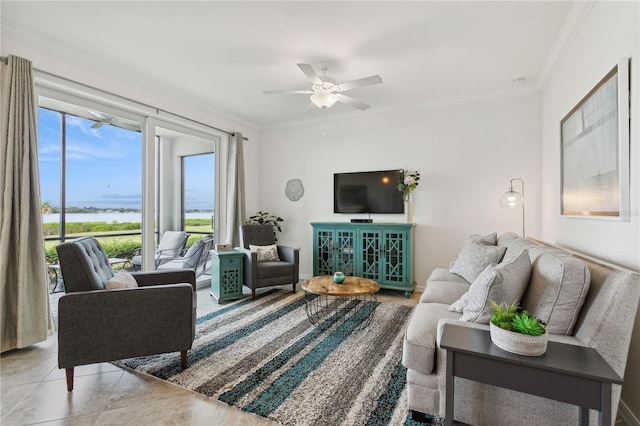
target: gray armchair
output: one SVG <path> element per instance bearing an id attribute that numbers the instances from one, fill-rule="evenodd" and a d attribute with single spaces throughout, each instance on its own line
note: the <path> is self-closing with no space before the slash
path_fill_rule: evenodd
<path id="1" fill-rule="evenodd" d="M 249 248 L 250 245 L 264 246 L 269 245 L 276 244 L 273 226 L 269 225 L 240 225 L 240 240 L 243 246 L 237 249 L 244 252 L 244 267 L 243 272 L 244 280 L 244 284 L 251 289 L 253 299 L 255 299 L 255 292 L 256 288 L 268 287 L 277 285 L 292 284 L 294 293 L 299 277 L 299 249 L 281 245 L 277 245 L 279 261 L 273 261 L 257 262 L 257 252 L 252 252 Z"/>
<path id="2" fill-rule="evenodd" d="M 184 370 L 187 365 L 187 351 L 191 348 L 195 335 L 196 303 L 196 284 L 194 270 L 160 271 L 145 273 L 132 273 L 139 287 L 105 291 L 105 284 L 114 274 L 105 251 L 94 237 L 84 237 L 57 246 L 57 250 L 66 292 L 59 300 L 58 311 L 58 368 L 66 368 L 67 390 L 73 391 L 74 367 L 89 364 L 176 351 L 181 353 L 181 366 Z"/>

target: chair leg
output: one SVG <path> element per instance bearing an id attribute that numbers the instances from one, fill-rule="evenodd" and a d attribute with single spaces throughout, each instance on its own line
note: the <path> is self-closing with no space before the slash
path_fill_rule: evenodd
<path id="1" fill-rule="evenodd" d="M 255 300 L 255 289 L 252 288 L 251 291 L 252 296 L 252 300 Z"/>
<path id="2" fill-rule="evenodd" d="M 66 368 L 66 379 L 68 392 L 69 392 L 73 391 L 74 385 L 74 369 L 73 367 L 71 368 Z"/>
<path id="3" fill-rule="evenodd" d="M 185 370 L 187 367 L 187 351 L 181 351 L 181 366 L 182 370 Z"/>
<path id="4" fill-rule="evenodd" d="M 297 292 L 296 291 L 296 284 L 294 281 L 293 286 L 293 293 Z"/>

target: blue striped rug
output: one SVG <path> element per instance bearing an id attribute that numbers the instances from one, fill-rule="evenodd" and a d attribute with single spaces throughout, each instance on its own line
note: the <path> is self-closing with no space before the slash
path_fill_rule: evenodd
<path id="1" fill-rule="evenodd" d="M 256 300 L 242 300 L 198 319 L 194 344 L 188 355 L 189 368 L 182 372 L 176 354 L 165 354 L 124 360 L 117 363 L 132 369 L 158 377 L 239 408 L 287 425 L 395 425 L 414 424 L 407 416 L 406 371 L 401 364 L 403 333 L 412 307 L 386 303 L 373 303 L 374 319 L 367 328 L 351 333 L 341 330 L 348 326 L 350 314 L 325 331 L 319 330 L 308 321 L 305 311 L 303 293 L 273 290 L 261 294 Z M 362 303 L 353 303 L 352 312 L 363 308 Z"/>

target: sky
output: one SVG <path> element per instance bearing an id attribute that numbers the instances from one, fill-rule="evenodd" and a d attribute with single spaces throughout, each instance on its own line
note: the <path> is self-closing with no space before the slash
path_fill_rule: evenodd
<path id="1" fill-rule="evenodd" d="M 67 115 L 66 124 L 66 207 L 130 208 L 141 209 L 142 170 L 142 134 L 106 124 L 93 130 L 94 121 L 78 117 Z M 41 201 L 56 207 L 60 207 L 60 157 L 61 113 L 39 108 L 38 113 L 38 151 L 41 188 Z M 214 184 L 213 155 L 187 157 L 187 167 L 185 171 L 185 209 L 202 209 L 213 210 L 213 196 Z"/>

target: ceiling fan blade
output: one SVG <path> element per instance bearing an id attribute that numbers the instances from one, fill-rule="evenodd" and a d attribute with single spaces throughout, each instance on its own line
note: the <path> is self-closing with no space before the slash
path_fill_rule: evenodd
<path id="1" fill-rule="evenodd" d="M 263 91 L 263 94 L 311 94 L 315 93 L 314 91 L 310 90 L 269 90 L 267 91 Z"/>
<path id="2" fill-rule="evenodd" d="M 97 129 L 101 127 L 106 123 L 102 121 L 98 121 L 92 125 L 91 128 L 93 129 Z"/>
<path id="3" fill-rule="evenodd" d="M 315 84 L 322 84 L 322 81 L 320 77 L 313 68 L 310 64 L 307 64 L 299 63 L 298 66 L 311 82 Z"/>
<path id="4" fill-rule="evenodd" d="M 365 110 L 369 108 L 369 105 L 363 102 L 345 95 L 339 94 L 337 94 L 338 100 L 338 101 L 364 111 Z"/>
<path id="5" fill-rule="evenodd" d="M 369 86 L 382 83 L 383 82 L 382 78 L 378 75 L 371 76 L 343 83 L 337 85 L 342 91 L 346 91 L 362 87 Z"/>

